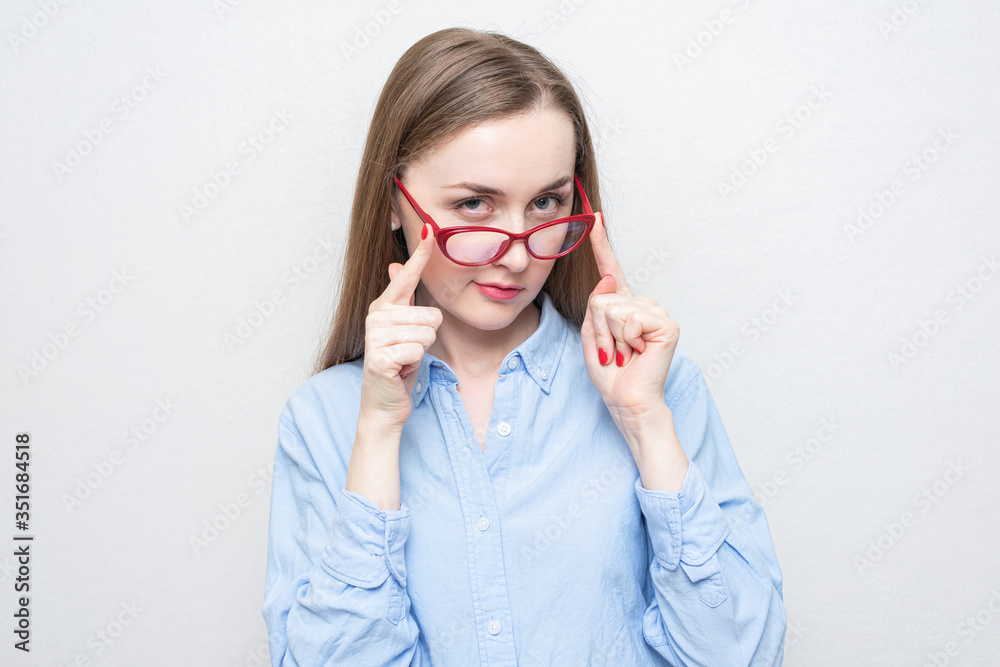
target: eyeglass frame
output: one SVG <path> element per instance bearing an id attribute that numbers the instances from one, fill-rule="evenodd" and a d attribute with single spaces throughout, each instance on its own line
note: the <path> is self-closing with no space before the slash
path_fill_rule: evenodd
<path id="1" fill-rule="evenodd" d="M 520 233 L 490 227 L 467 225 L 440 228 L 430 215 L 423 211 L 403 185 L 398 175 L 394 177 L 395 182 L 423 222 L 430 224 L 433 229 L 436 242 L 443 255 L 451 261 L 462 266 L 482 266 L 496 262 L 506 254 L 517 240 L 523 240 L 526 251 L 533 257 L 540 260 L 550 260 L 565 256 L 577 249 L 589 235 L 596 221 L 596 217 L 578 175 L 574 174 L 575 185 L 581 197 L 581 201 L 584 212 L 550 221 Z M 470 263 L 457 261 L 449 255 L 445 247 L 449 238 L 457 233 L 483 231 L 505 234 L 510 238 L 496 256 L 485 261 Z M 586 222 L 586 228 L 579 241 L 570 248 L 552 257 L 540 257 L 533 252 L 527 242 L 529 236 L 545 227 L 581 219 Z"/>

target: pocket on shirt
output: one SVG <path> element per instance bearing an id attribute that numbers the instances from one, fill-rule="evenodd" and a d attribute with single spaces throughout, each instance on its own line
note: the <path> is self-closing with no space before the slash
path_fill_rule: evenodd
<path id="1" fill-rule="evenodd" d="M 700 565 L 690 565 L 681 560 L 680 565 L 687 575 L 690 581 L 695 584 L 701 601 L 710 607 L 716 607 L 725 601 L 728 597 L 728 592 L 718 562 L 717 554 L 713 554 L 706 562 Z"/>

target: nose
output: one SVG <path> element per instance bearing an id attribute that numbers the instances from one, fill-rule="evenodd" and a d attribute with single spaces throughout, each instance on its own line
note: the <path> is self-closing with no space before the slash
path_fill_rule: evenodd
<path id="1" fill-rule="evenodd" d="M 501 257 L 493 262 L 494 265 L 503 265 L 513 272 L 519 272 L 524 270 L 528 265 L 532 258 L 526 247 L 527 239 L 521 239 L 510 243 L 505 252 Z M 518 227 L 518 231 L 524 231 L 528 229 L 527 224 L 528 221 L 522 218 L 521 223 Z"/>
<path id="2" fill-rule="evenodd" d="M 519 272 L 525 269 L 532 258 L 527 251 L 526 245 L 526 240 L 522 239 L 511 243 L 504 254 L 492 263 L 496 265 L 504 265 L 513 272 Z"/>

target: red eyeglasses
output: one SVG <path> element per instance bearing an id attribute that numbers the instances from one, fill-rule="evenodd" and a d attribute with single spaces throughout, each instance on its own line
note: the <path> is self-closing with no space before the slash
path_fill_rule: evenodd
<path id="1" fill-rule="evenodd" d="M 428 214 L 423 211 L 407 191 L 397 175 L 395 182 L 421 219 L 432 226 L 438 246 L 443 254 L 454 263 L 464 266 L 481 266 L 495 262 L 507 252 L 515 241 L 524 240 L 527 251 L 535 258 L 543 260 L 554 259 L 568 254 L 577 248 L 591 231 L 596 219 L 578 176 L 574 175 L 575 185 L 580 194 L 584 213 L 561 218 L 544 223 L 522 233 L 515 233 L 490 227 L 474 226 L 455 226 L 440 228 Z"/>

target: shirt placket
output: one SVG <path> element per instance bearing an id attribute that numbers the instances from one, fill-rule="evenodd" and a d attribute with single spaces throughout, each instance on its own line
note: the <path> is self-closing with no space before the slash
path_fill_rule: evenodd
<path id="1" fill-rule="evenodd" d="M 513 399 L 517 391 L 515 378 L 508 377 L 497 381 L 493 411 L 484 449 L 491 452 L 490 458 L 484 455 L 457 390 L 457 380 L 445 385 L 431 398 L 445 434 L 448 452 L 454 472 L 466 531 L 468 562 L 481 664 L 493 666 L 516 666 L 512 623 L 502 548 L 499 513 L 494 481 L 501 483 L 506 479 L 507 451 L 514 433 L 515 421 L 507 415 L 516 403 Z M 490 468 L 496 476 L 491 479 Z"/>

